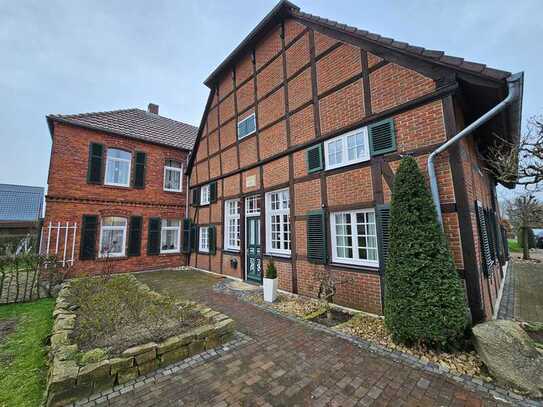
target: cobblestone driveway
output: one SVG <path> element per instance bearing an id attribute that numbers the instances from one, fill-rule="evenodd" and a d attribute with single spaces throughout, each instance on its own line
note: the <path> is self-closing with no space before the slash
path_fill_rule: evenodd
<path id="1" fill-rule="evenodd" d="M 217 280 L 205 274 L 202 279 L 194 278 L 191 284 L 184 279 L 181 272 L 163 271 L 136 275 L 139 279 L 160 291 L 191 297 L 231 316 L 237 323 L 238 330 L 254 338 L 250 343 L 192 369 L 166 376 L 158 383 L 146 384 L 110 400 L 108 404 L 119 406 L 271 406 L 351 406 L 355 405 L 394 406 L 491 406 L 498 405 L 489 395 L 473 393 L 451 380 L 404 365 L 361 349 L 342 339 L 270 313 L 238 300 L 233 296 L 214 292 L 210 287 Z"/>

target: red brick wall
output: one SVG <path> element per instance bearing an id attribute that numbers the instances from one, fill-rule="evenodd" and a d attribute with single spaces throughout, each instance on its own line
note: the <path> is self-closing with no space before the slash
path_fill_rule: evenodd
<path id="1" fill-rule="evenodd" d="M 94 272 L 102 269 L 103 261 L 79 261 L 81 221 L 83 215 L 97 215 L 101 217 L 111 215 L 126 217 L 135 216 L 143 216 L 143 227 L 141 247 L 141 256 L 113 260 L 115 271 L 133 271 L 154 268 L 181 266 L 186 261 L 181 254 L 153 256 L 146 256 L 148 219 L 152 217 L 157 217 L 182 220 L 184 216 L 184 209 L 186 193 L 186 179 L 182 179 L 183 191 L 178 193 L 163 191 L 164 165 L 166 159 L 175 159 L 185 164 L 187 152 L 176 149 L 152 144 L 64 124 L 55 123 L 46 201 L 45 224 L 60 222 L 76 222 L 78 226 L 76 238 L 74 271 Z M 145 187 L 140 189 L 87 184 L 89 145 L 94 142 L 103 144 L 105 148 L 120 148 L 131 152 L 142 151 L 146 153 L 146 164 Z M 53 232 L 50 254 L 56 241 L 55 230 Z M 59 246 L 63 250 L 63 235 Z M 68 245 L 72 242 L 69 238 Z"/>
<path id="2" fill-rule="evenodd" d="M 279 282 L 281 288 L 298 292 L 305 295 L 315 295 L 314 272 L 320 267 L 307 262 L 305 214 L 326 204 L 329 208 L 376 206 L 371 162 L 322 174 L 307 174 L 304 146 L 319 137 L 329 138 L 373 120 L 371 115 L 399 106 L 433 92 L 437 88 L 433 80 L 408 68 L 391 62 L 377 66 L 384 59 L 372 52 L 367 52 L 318 32 L 313 33 L 298 22 L 287 20 L 285 24 L 285 49 L 283 53 L 278 29 L 273 29 L 256 46 L 256 63 L 253 68 L 249 54 L 237 61 L 235 67 L 235 94 L 239 115 L 221 126 L 221 144 L 222 176 L 233 171 L 240 172 L 224 180 L 224 196 L 242 198 L 251 193 L 263 194 L 275 187 L 284 188 L 291 180 L 291 207 L 295 210 L 291 222 L 294 242 L 297 249 L 290 260 L 280 259 Z M 395 172 L 399 163 L 398 154 L 413 153 L 425 173 L 429 148 L 446 141 L 442 100 L 438 99 L 400 112 L 393 116 L 396 131 L 397 151 L 382 158 Z M 336 300 L 341 304 L 381 314 L 380 276 L 376 270 L 350 270 L 329 265 L 328 268 L 351 278 L 352 283 L 341 287 Z M 437 173 L 442 203 L 453 204 L 455 199 L 449 155 L 443 154 L 437 161 Z M 457 268 L 463 268 L 462 250 L 457 212 L 444 214 L 445 229 Z M 212 267 L 212 271 L 243 278 L 243 251 L 237 256 L 240 261 L 237 270 L 230 267 L 231 253 L 221 253 L 222 262 L 202 260 L 203 254 L 191 256 L 191 264 Z M 236 144 L 236 122 L 256 111 L 259 131 Z M 207 153 L 198 153 L 192 175 L 202 182 L 198 164 L 207 163 Z M 365 89 L 361 71 L 366 64 L 373 69 L 369 76 L 369 89 Z M 256 175 L 257 186 L 246 188 L 247 175 Z M 390 190 L 382 177 L 384 201 L 390 202 Z M 258 159 L 265 160 L 277 155 L 277 159 L 259 166 L 254 151 L 258 147 Z M 311 40 L 314 36 L 315 66 L 310 66 Z M 212 109 L 208 114 L 208 123 L 216 119 L 216 113 Z M 287 78 L 283 78 L 283 63 L 286 63 Z M 228 87 L 220 81 L 219 92 Z M 259 99 L 257 104 L 254 95 L 255 85 Z M 218 210 L 223 209 L 223 201 L 219 200 Z M 315 81 L 316 94 L 314 96 L 312 81 Z M 372 100 L 365 100 L 365 90 Z M 241 168 L 237 165 L 238 149 Z M 265 227 L 263 215 L 260 227 Z M 294 151 L 287 151 L 296 147 L 302 147 Z M 371 112 L 366 110 L 367 105 L 371 106 Z M 290 140 L 286 135 L 290 128 Z M 211 222 L 217 222 L 218 214 Z M 204 218 L 198 215 L 201 224 Z"/>

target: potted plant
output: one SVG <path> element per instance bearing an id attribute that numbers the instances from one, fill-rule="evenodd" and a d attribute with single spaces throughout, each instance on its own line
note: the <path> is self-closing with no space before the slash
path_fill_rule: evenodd
<path id="1" fill-rule="evenodd" d="M 274 260 L 270 260 L 267 266 L 265 276 L 263 279 L 264 296 L 264 300 L 271 303 L 274 302 L 277 297 L 277 272 L 276 267 L 273 261 Z"/>

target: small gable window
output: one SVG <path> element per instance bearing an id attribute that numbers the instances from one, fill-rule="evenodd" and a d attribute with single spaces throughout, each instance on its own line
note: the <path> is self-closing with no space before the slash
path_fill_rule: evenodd
<path id="1" fill-rule="evenodd" d="M 130 183 L 130 171 L 131 169 L 132 153 L 122 150 L 111 148 L 107 150 L 106 177 L 105 184 L 107 185 L 128 187 Z"/>
<path id="2" fill-rule="evenodd" d="M 252 114 L 246 118 L 238 122 L 238 139 L 242 139 L 256 132 L 256 117 L 254 113 Z"/>
<path id="3" fill-rule="evenodd" d="M 200 190 L 200 205 L 208 205 L 210 202 L 210 186 L 211 185 L 207 184 L 203 186 L 202 186 Z"/>

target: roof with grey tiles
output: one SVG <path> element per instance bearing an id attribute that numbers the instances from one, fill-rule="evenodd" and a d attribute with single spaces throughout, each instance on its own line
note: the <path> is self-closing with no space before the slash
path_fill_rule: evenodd
<path id="1" fill-rule="evenodd" d="M 495 69 L 482 64 L 466 60 L 459 57 L 447 55 L 443 51 L 427 49 L 404 42 L 382 36 L 374 33 L 301 11 L 299 7 L 287 0 L 281 0 L 264 18 L 209 76 L 204 83 L 210 87 L 214 80 L 222 71 L 233 63 L 242 53 L 246 52 L 246 47 L 254 41 L 269 24 L 274 24 L 278 16 L 288 16 L 318 24 L 324 27 L 341 31 L 354 36 L 398 52 L 403 53 L 459 71 L 497 81 L 508 77 L 512 74 L 506 71 Z"/>
<path id="2" fill-rule="evenodd" d="M 25 186 L 21 185 L 0 184 L 0 222 L 7 221 L 37 221 L 42 215 L 42 210 L 44 195 L 44 188 L 40 187 Z"/>
<path id="3" fill-rule="evenodd" d="M 119 135 L 140 140 L 187 150 L 191 150 L 194 144 L 197 134 L 197 127 L 178 121 L 139 109 L 138 108 L 110 111 L 68 115 L 48 115 L 47 119 L 50 124 L 54 121 L 66 123 Z"/>

